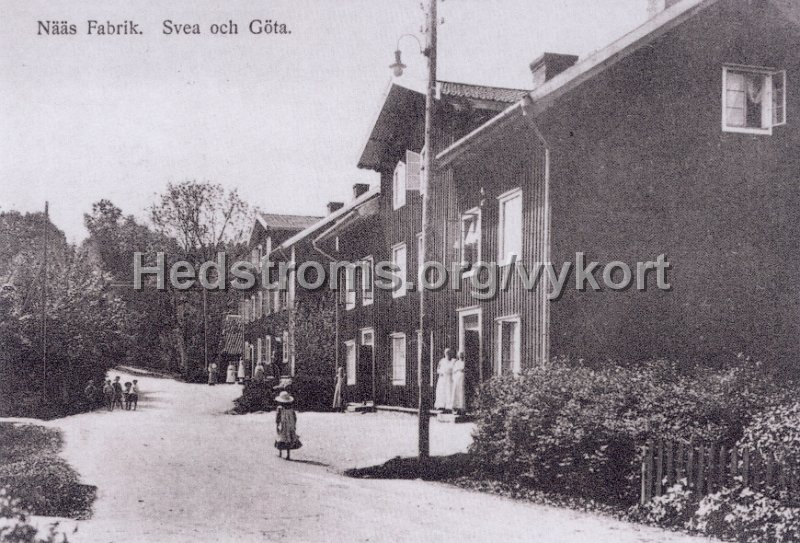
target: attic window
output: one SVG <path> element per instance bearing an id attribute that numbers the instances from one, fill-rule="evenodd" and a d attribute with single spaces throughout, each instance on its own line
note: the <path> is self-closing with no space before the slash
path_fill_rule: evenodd
<path id="1" fill-rule="evenodd" d="M 772 134 L 773 127 L 786 124 L 786 72 L 760 68 L 738 67 L 723 67 L 722 120 L 722 131 L 757 134 Z"/>

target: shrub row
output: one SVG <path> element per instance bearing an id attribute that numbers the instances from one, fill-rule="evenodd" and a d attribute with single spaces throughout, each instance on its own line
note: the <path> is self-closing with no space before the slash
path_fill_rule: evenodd
<path id="1" fill-rule="evenodd" d="M 640 469 L 640 447 L 649 438 L 660 438 L 713 443 L 732 446 L 742 439 L 750 422 L 762 406 L 779 405 L 786 395 L 785 388 L 768 377 L 762 365 L 743 359 L 734 367 L 724 370 L 715 370 L 658 360 L 639 365 L 624 366 L 617 364 L 594 365 L 559 359 L 528 370 L 520 375 L 493 379 L 482 386 L 478 396 L 475 434 L 471 451 L 477 468 L 483 475 L 561 494 L 580 496 L 628 507 L 638 500 Z"/>

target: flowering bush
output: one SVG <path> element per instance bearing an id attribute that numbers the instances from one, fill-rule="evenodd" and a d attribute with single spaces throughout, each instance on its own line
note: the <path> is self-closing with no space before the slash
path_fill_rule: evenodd
<path id="1" fill-rule="evenodd" d="M 0 543 L 67 543 L 68 539 L 65 534 L 57 532 L 58 523 L 49 524 L 47 532 L 43 533 L 29 522 L 28 514 L 19 507 L 18 500 L 12 499 L 4 487 L 0 492 Z"/>
<path id="2" fill-rule="evenodd" d="M 687 488 L 687 480 L 683 479 L 672 486 L 661 496 L 656 497 L 644 504 L 633 507 L 629 512 L 629 518 L 643 523 L 667 527 L 685 527 L 690 521 L 697 508 L 697 502 L 695 494 Z"/>
<path id="3" fill-rule="evenodd" d="M 565 360 L 557 360 L 530 369 L 517 376 L 506 376 L 490 380 L 480 390 L 476 412 L 476 423 L 472 452 L 478 467 L 486 475 L 546 490 L 598 499 L 629 506 L 637 501 L 639 490 L 641 445 L 649 439 L 659 438 L 711 443 L 732 446 L 743 436 L 743 428 L 751 421 L 754 405 L 780 396 L 780 387 L 770 380 L 755 363 L 742 359 L 739 366 L 724 371 L 692 366 L 684 367 L 670 361 L 653 361 L 640 365 L 624 366 L 608 362 L 599 366 Z"/>
<path id="4" fill-rule="evenodd" d="M 707 535 L 741 543 L 787 543 L 800 541 L 800 508 L 785 506 L 778 500 L 744 487 L 739 486 L 734 488 L 727 488 L 703 498 L 700 502 L 696 512 L 687 527 Z"/>
<path id="5" fill-rule="evenodd" d="M 765 453 L 769 452 L 773 454 L 779 462 L 795 466 L 800 465 L 800 402 L 793 402 L 769 408 L 755 416 L 752 421 L 745 429 L 740 445 Z"/>

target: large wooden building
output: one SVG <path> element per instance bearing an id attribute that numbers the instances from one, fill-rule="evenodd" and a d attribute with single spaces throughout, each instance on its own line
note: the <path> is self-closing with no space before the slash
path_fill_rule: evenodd
<path id="1" fill-rule="evenodd" d="M 435 123 L 431 253 L 443 266 L 497 262 L 501 275 L 514 261 L 534 270 L 536 263 L 552 263 L 556 272 L 582 252 L 588 261 L 637 263 L 667 256 L 669 290 L 608 287 L 595 272 L 601 290 L 575 288 L 574 266 L 561 295 L 551 300 L 546 281 L 525 289 L 516 273 L 510 272 L 508 284 L 486 299 L 473 295 L 473 270 L 466 269 L 458 278 L 462 288 L 433 290 L 428 297 L 432 319 L 431 368 L 446 347 L 465 352 L 468 390 L 492 376 L 516 372 L 554 356 L 635 361 L 658 357 L 717 362 L 741 353 L 776 361 L 797 359 L 800 333 L 800 268 L 792 265 L 800 241 L 799 132 L 793 117 L 798 105 L 800 7 L 789 0 L 667 0 L 653 3 L 651 17 L 638 29 L 584 58 L 548 53 L 532 62 L 531 91 L 438 82 Z M 420 263 L 421 205 L 420 185 L 424 108 L 424 95 L 395 84 L 390 87 L 357 166 L 380 173 L 380 187 L 367 201 L 356 199 L 341 214 L 312 226 L 314 244 L 332 259 L 360 262 L 394 262 L 412 283 Z M 393 291 L 375 289 L 372 273 L 344 283 L 336 300 L 336 365 L 346 368 L 348 400 L 405 406 L 417 404 L 418 332 L 418 294 L 408 287 Z"/>

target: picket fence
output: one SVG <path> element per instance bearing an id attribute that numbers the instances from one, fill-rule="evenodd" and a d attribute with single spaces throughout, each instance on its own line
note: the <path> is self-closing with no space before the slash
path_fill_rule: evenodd
<path id="1" fill-rule="evenodd" d="M 644 447 L 641 471 L 641 504 L 646 503 L 654 497 L 661 496 L 667 489 L 684 478 L 689 488 L 698 495 L 706 495 L 717 491 L 733 483 L 736 478 L 740 477 L 744 485 L 753 489 L 778 488 L 795 492 L 800 491 L 800 470 L 777 461 L 773 452 L 763 454 L 744 448 L 727 449 L 721 446 L 695 445 L 696 444 L 660 440 L 648 442 Z"/>

